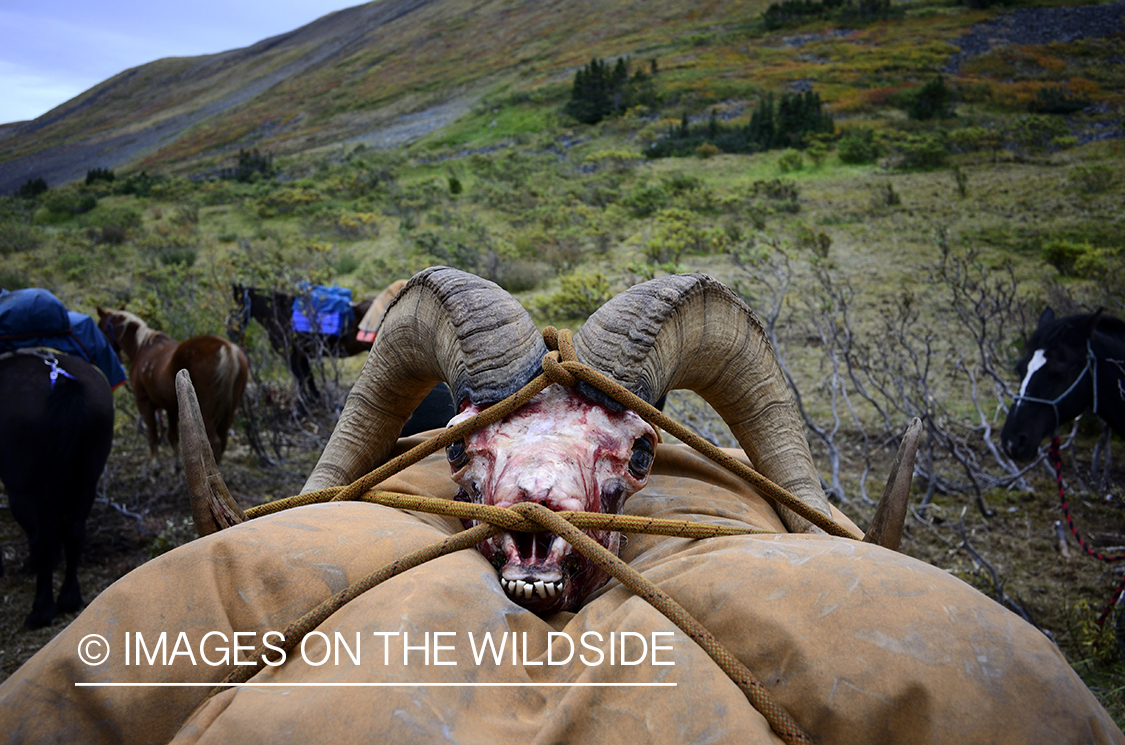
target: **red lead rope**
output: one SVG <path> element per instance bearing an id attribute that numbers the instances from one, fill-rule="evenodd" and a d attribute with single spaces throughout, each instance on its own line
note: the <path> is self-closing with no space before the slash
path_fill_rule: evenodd
<path id="1" fill-rule="evenodd" d="M 1070 531 L 1084 551 L 1090 556 L 1107 563 L 1112 563 L 1125 560 L 1125 553 L 1108 557 L 1090 548 L 1079 533 L 1072 518 L 1065 492 L 1061 471 L 1060 437 L 1056 436 L 1051 443 L 1048 454 L 1055 473 L 1062 508 Z M 1101 613 L 1097 621 L 1098 627 L 1102 625 L 1125 590 L 1125 576 L 1123 576 L 1111 600 Z"/>

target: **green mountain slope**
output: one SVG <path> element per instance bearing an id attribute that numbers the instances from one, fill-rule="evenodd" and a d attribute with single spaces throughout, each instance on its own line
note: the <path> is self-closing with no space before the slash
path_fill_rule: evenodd
<path id="1" fill-rule="evenodd" d="M 665 43 L 679 34 L 744 21 L 762 10 L 762 2 L 702 2 L 685 11 L 672 2 L 517 2 L 494 0 L 469 5 L 451 0 L 380 0 L 326 16 L 300 29 L 242 49 L 201 57 L 164 59 L 123 72 L 37 119 L 0 133 L 0 192 L 7 192 L 28 178 L 42 176 L 53 184 L 82 176 L 87 168 L 141 164 L 147 167 L 209 158 L 251 144 L 287 153 L 356 137 L 395 121 L 398 117 L 452 101 L 465 101 L 503 84 L 530 85 L 555 76 L 595 55 L 613 55 Z"/>

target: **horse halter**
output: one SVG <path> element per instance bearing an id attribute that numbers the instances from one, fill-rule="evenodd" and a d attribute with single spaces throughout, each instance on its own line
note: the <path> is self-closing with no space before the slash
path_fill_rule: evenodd
<path id="1" fill-rule="evenodd" d="M 1098 409 L 1097 359 L 1092 349 L 1090 341 L 1087 339 L 1087 347 L 1086 364 L 1078 376 L 1067 389 L 1053 400 L 1045 399 L 1017 394 L 1012 399 L 1017 405 L 1022 402 L 1027 402 L 1045 404 L 1051 406 L 1056 420 L 1056 430 L 1061 422 L 1057 406 L 1064 399 L 1072 393 L 1089 371 L 1093 382 L 1093 411 L 1097 415 Z"/>

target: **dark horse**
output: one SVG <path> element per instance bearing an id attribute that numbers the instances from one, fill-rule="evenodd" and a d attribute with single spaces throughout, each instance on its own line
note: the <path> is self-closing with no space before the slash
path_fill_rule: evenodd
<path id="1" fill-rule="evenodd" d="M 310 358 L 325 356 L 338 358 L 351 356 L 369 351 L 373 343 L 359 341 L 356 337 L 358 323 L 371 305 L 371 301 L 354 304 L 352 322 L 346 331 L 340 335 L 296 333 L 292 327 L 292 309 L 295 297 L 286 293 L 233 285 L 233 297 L 239 308 L 236 317 L 237 321 L 231 335 L 233 341 L 239 342 L 251 319 L 257 320 L 266 331 L 272 348 L 285 359 L 297 383 L 298 393 L 302 400 L 317 401 L 320 397 L 313 375 Z"/>
<path id="2" fill-rule="evenodd" d="M 306 334 L 294 332 L 292 328 L 292 308 L 295 296 L 279 292 L 233 285 L 233 296 L 239 307 L 237 322 L 232 330 L 231 340 L 240 341 L 246 327 L 251 319 L 255 319 L 265 328 L 273 350 L 285 358 L 298 386 L 298 394 L 301 402 L 318 400 L 320 395 L 316 387 L 310 361 L 311 357 L 329 356 L 338 358 L 368 352 L 374 341 L 360 341 L 357 337 L 360 323 L 374 302 L 387 305 L 404 282 L 393 285 L 377 298 L 353 305 L 353 320 L 343 335 Z M 440 382 L 423 401 L 405 425 L 401 437 L 432 429 L 444 427 L 456 413 L 448 387 Z"/>
<path id="3" fill-rule="evenodd" d="M 174 378 L 180 369 L 187 369 L 198 394 L 208 437 L 217 460 L 221 460 L 226 447 L 230 428 L 248 380 L 249 361 L 237 345 L 221 337 L 210 335 L 196 336 L 178 343 L 165 333 L 152 329 L 136 315 L 123 310 L 108 311 L 98 308 L 99 325 L 115 350 L 122 352 L 129 358 L 129 377 L 139 412 L 145 420 L 151 453 L 155 458 L 161 436 L 156 412 L 163 409 L 168 415 L 167 436 L 174 451 L 178 444 L 178 405 Z"/>
<path id="4" fill-rule="evenodd" d="M 114 414 L 113 395 L 103 374 L 97 368 L 75 357 L 34 348 L 0 355 L 0 473 L 14 517 L 29 536 L 29 564 L 38 577 L 32 609 L 25 622 L 30 629 L 49 625 L 58 612 L 75 611 L 83 605 L 77 575 L 77 565 L 85 535 L 85 523 L 95 496 L 95 490 L 112 445 Z M 52 577 L 61 543 L 66 559 L 65 576 L 56 603 L 53 597 Z"/>
<path id="5" fill-rule="evenodd" d="M 1025 346 L 1025 354 L 1016 367 L 1021 380 L 1020 389 L 1001 432 L 1001 441 L 1006 451 L 1015 459 L 1026 460 L 1034 457 L 1042 440 L 1056 431 L 1061 423 L 1092 409 L 1120 436 L 1125 437 L 1125 322 L 1097 313 L 1058 318 L 1048 307 L 1039 318 L 1038 326 Z"/>

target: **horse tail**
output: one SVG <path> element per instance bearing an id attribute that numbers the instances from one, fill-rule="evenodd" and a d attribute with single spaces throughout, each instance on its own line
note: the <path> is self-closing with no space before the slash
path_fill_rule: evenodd
<path id="1" fill-rule="evenodd" d="M 68 468 L 62 470 L 66 482 L 73 484 L 81 484 L 90 490 L 89 497 L 102 471 L 112 443 L 114 409 L 112 394 L 108 386 L 92 366 L 77 360 L 67 362 L 65 358 L 57 363 L 59 372 L 48 393 L 44 408 L 46 415 L 44 421 L 50 423 L 52 450 L 67 462 Z M 88 457 L 80 454 L 89 453 Z"/>
<path id="2" fill-rule="evenodd" d="M 234 343 L 225 341 L 219 350 L 219 359 L 213 374 L 214 391 L 218 394 L 214 397 L 213 420 L 217 431 L 224 423 L 227 427 L 233 420 L 235 412 L 240 402 L 248 379 L 249 363 L 243 351 Z"/>

